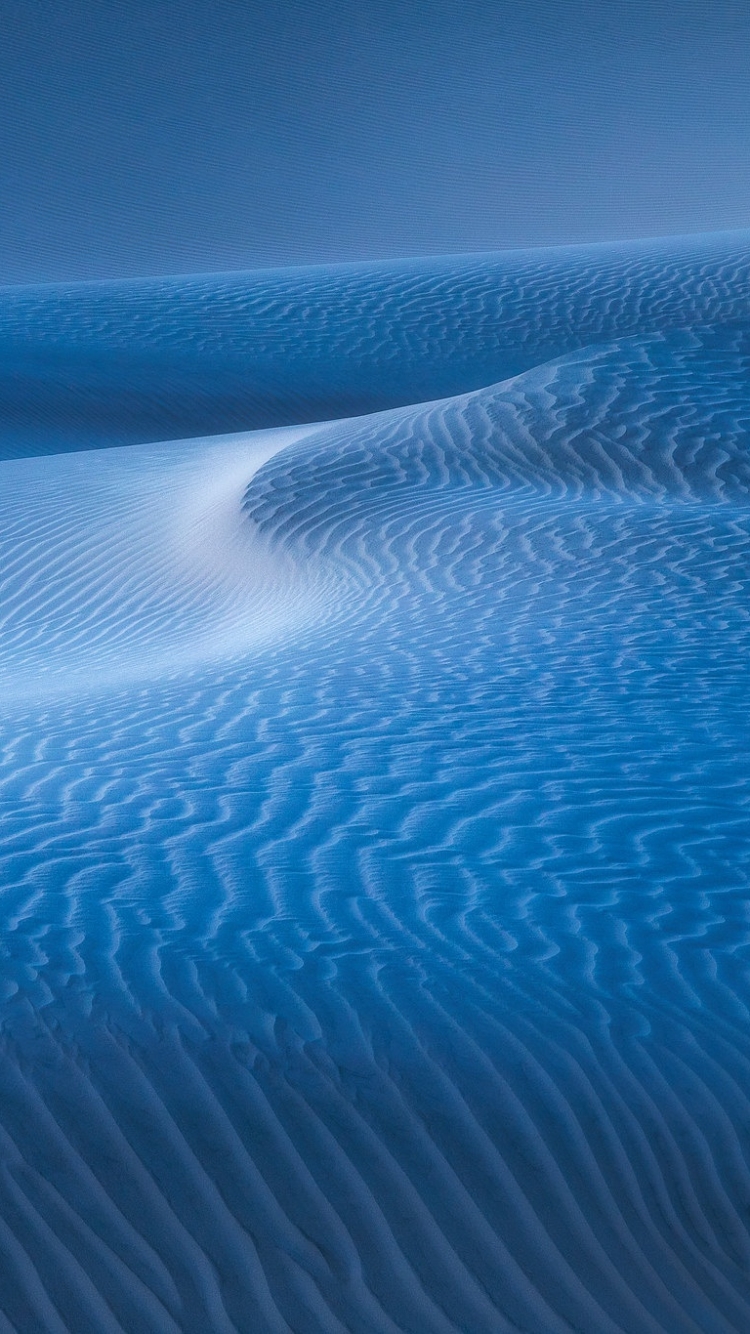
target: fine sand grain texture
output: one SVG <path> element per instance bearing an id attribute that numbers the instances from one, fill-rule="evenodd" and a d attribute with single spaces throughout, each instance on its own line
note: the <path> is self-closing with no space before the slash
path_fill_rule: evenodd
<path id="1" fill-rule="evenodd" d="M 745 1334 L 750 1327 L 750 587 L 750 233 L 639 244 L 206 278 L 6 291 L 0 301 L 0 595 L 0 1334 L 691 1334 Z"/>

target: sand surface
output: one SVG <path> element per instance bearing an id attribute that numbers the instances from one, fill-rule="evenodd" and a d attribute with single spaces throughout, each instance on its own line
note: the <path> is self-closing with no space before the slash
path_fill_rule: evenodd
<path id="1" fill-rule="evenodd" d="M 1 293 L 0 469 L 0 1332 L 255 1334 L 742 1334 L 750 1328 L 750 1012 L 748 864 L 750 849 L 750 233 L 622 246 Z"/>

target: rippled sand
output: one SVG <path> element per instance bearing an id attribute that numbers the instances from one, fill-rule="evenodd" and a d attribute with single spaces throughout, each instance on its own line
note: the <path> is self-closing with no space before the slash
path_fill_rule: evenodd
<path id="1" fill-rule="evenodd" d="M 750 686 L 750 233 L 717 237 L 271 274 L 26 290 L 1 293 L 0 463 L 0 1019 L 0 1331 L 429 1334 L 742 1334 L 750 1328 L 750 909 Z"/>

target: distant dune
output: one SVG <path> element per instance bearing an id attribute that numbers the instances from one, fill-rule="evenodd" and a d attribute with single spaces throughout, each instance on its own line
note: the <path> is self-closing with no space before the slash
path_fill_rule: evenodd
<path id="1" fill-rule="evenodd" d="M 581 348 L 620 337 L 745 321 L 750 299 L 750 231 L 617 244 L 579 246 L 430 259 L 130 281 L 0 288 L 0 453 L 8 457 L 226 433 L 339 418 L 450 396 L 489 385 Z"/>
<path id="2" fill-rule="evenodd" d="M 750 232 L 616 245 L 252 274 L 0 291 L 0 949 L 0 1331 L 214 1334 L 745 1334 L 750 1327 L 750 684 Z"/>

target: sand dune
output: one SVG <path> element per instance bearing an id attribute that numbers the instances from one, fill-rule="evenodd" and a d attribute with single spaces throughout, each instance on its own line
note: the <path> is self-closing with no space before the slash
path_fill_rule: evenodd
<path id="1" fill-rule="evenodd" d="M 745 234 L 632 246 L 273 275 L 249 279 L 192 280 L 5 294 L 0 321 L 43 379 L 49 348 L 82 368 L 59 423 L 54 375 L 44 411 L 19 391 L 6 449 L 29 454 L 0 464 L 0 809 L 0 984 L 0 1330 L 480 1334 L 740 1334 L 750 1326 L 750 1175 L 748 650 L 750 646 L 750 321 Z M 118 416 L 137 357 L 154 386 L 176 347 L 202 369 L 201 408 L 181 400 L 168 373 L 140 426 L 214 418 L 213 436 L 122 447 Z M 285 423 L 314 404 L 307 425 L 232 435 L 214 345 L 253 353 L 239 406 L 252 426 L 263 365 L 274 365 L 267 402 Z M 74 439 L 96 355 L 104 385 L 133 312 L 119 399 L 92 414 L 90 435 Z"/>
<path id="2" fill-rule="evenodd" d="M 460 257 L 133 281 L 0 288 L 0 457 L 7 458 L 322 421 L 445 397 L 492 384 L 574 350 L 616 338 L 746 320 L 750 290 L 750 231 L 629 243 L 542 249 Z"/>

